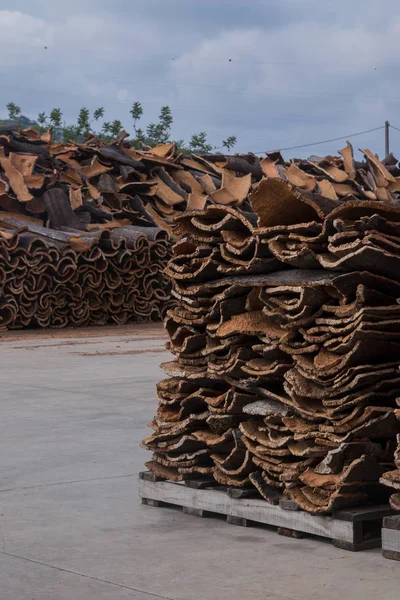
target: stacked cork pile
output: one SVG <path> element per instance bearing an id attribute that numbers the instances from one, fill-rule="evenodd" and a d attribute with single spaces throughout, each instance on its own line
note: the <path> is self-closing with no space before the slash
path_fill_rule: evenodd
<path id="1" fill-rule="evenodd" d="M 255 487 L 265 499 L 274 504 L 284 495 L 310 513 L 329 513 L 339 508 L 386 500 L 390 490 L 379 482 L 384 473 L 394 469 L 396 436 L 400 431 L 396 398 L 400 396 L 400 205 L 396 203 L 400 181 L 397 160 L 382 163 L 366 149 L 364 163 L 355 163 L 350 145 L 341 151 L 342 158 L 329 157 L 285 164 L 278 155 L 263 159 L 264 178 L 253 184 L 253 192 L 243 201 L 189 212 L 175 218 L 173 233 L 178 238 L 167 270 L 178 305 L 167 313 L 166 326 L 175 360 L 162 366 L 169 377 L 158 384 L 158 410 L 150 425 L 155 432 L 142 443 L 154 455 L 146 466 L 159 476 L 174 481 L 205 476 L 228 486 Z M 398 472 L 381 480 L 398 486 Z"/>
<path id="2" fill-rule="evenodd" d="M 391 495 L 390 500 L 390 504 L 394 510 L 400 511 L 400 435 L 398 435 L 397 440 L 397 449 L 394 456 L 395 460 L 395 465 L 396 469 L 383 474 L 380 482 L 390 488 L 394 488 L 395 492 Z M 397 411 L 398 418 L 400 418 L 400 410 Z M 400 407 L 400 402 L 398 398 L 398 403 Z"/>
<path id="3" fill-rule="evenodd" d="M 33 129 L 14 132 L 3 128 L 0 132 L 0 244 L 3 259 L 0 264 L 0 328 L 84 326 L 89 324 L 122 323 L 160 319 L 171 304 L 170 288 L 163 275 L 170 249 L 166 233 L 174 216 L 194 207 L 203 208 L 207 203 L 243 200 L 251 187 L 252 170 L 261 173 L 260 165 L 256 169 L 248 159 L 235 159 L 234 164 L 247 174 L 239 178 L 229 168 L 225 168 L 223 155 L 213 157 L 220 161 L 217 166 L 195 155 L 182 155 L 173 143 L 139 151 L 131 146 L 126 132 L 122 132 L 110 143 L 90 135 L 84 143 L 53 143 L 51 132 L 42 134 Z"/>
<path id="4" fill-rule="evenodd" d="M 78 231 L 58 231 L 42 227 L 33 222 L 21 221 L 15 216 L 0 216 L 0 251 L 1 255 L 0 274 L 1 287 L 0 306 L 0 328 L 55 327 L 118 324 L 160 320 L 171 303 L 170 292 L 162 272 L 170 255 L 170 244 L 166 233 L 156 228 L 125 227 L 87 232 Z"/>

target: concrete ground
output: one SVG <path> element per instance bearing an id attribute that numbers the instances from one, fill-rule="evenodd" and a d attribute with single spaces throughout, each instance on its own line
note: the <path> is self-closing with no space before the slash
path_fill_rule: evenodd
<path id="1" fill-rule="evenodd" d="M 164 336 L 158 325 L 117 329 L 86 330 L 81 332 L 15 333 L 2 335 L 0 379 L 1 399 L 0 425 L 0 600 L 117 600 L 121 599 L 232 600 L 240 599 L 265 600 L 336 600 L 343 598 L 350 600 L 398 600 L 400 591 L 400 563 L 383 559 L 379 550 L 354 553 L 339 550 L 326 541 L 312 538 L 292 539 L 281 537 L 273 530 L 252 528 L 244 529 L 220 521 L 190 517 L 176 510 L 142 506 L 137 495 L 137 477 L 148 455 L 138 444 L 148 432 L 146 425 L 155 410 L 155 382 L 163 376 L 157 365 L 169 355 L 163 350 Z"/>

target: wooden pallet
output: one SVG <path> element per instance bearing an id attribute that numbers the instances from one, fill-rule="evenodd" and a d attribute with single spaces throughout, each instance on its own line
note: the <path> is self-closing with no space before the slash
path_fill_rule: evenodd
<path id="1" fill-rule="evenodd" d="M 400 561 L 400 514 L 386 517 L 383 519 L 382 538 L 382 553 L 385 558 L 387 558 Z"/>
<path id="2" fill-rule="evenodd" d="M 298 509 L 297 505 L 289 500 L 282 499 L 278 507 L 263 500 L 256 490 L 243 490 L 216 485 L 215 481 L 196 479 L 178 483 L 162 480 L 150 472 L 140 472 L 139 477 L 139 493 L 143 504 L 156 507 L 173 506 L 181 507 L 184 513 L 201 517 L 209 517 L 217 515 L 224 515 L 228 523 L 243 526 L 262 524 L 277 527 L 280 534 L 292 537 L 303 537 L 303 533 L 331 539 L 334 545 L 345 550 L 357 551 L 381 547 L 381 530 L 383 517 L 395 514 L 389 505 L 371 506 L 341 510 L 331 516 L 313 515 Z"/>

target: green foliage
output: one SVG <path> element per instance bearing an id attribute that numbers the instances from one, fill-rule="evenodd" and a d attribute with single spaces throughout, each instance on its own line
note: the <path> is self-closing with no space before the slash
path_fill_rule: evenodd
<path id="1" fill-rule="evenodd" d="M 37 121 L 41 127 L 44 127 L 46 124 L 48 118 L 45 112 L 40 112 L 37 118 Z"/>
<path id="2" fill-rule="evenodd" d="M 93 116 L 94 120 L 97 121 L 101 118 L 103 118 L 104 114 L 104 107 L 99 107 L 94 111 Z"/>
<path id="3" fill-rule="evenodd" d="M 233 147 L 237 142 L 237 140 L 236 136 L 229 136 L 227 139 L 222 142 L 223 147 L 227 148 L 228 151 L 232 149 Z"/>
<path id="4" fill-rule="evenodd" d="M 114 120 L 111 125 L 110 129 L 110 133 L 112 137 L 117 137 L 117 136 L 123 128 L 122 124 L 120 120 Z"/>
<path id="5" fill-rule="evenodd" d="M 61 109 L 57 108 L 53 108 L 50 114 L 49 118 L 51 126 L 57 128 L 57 127 L 61 127 L 62 123 L 62 114 Z"/>
<path id="6" fill-rule="evenodd" d="M 159 116 L 159 123 L 164 129 L 169 131 L 172 125 L 173 121 L 171 110 L 168 106 L 164 106 L 161 108 L 161 112 Z"/>
<path id="7" fill-rule="evenodd" d="M 110 135 L 111 129 L 111 123 L 109 122 L 104 122 L 102 126 L 102 130 L 101 130 L 103 135 L 108 136 L 106 135 Z"/>
<path id="8" fill-rule="evenodd" d="M 40 112 L 37 118 L 38 127 L 37 127 L 40 133 L 44 133 L 49 126 L 48 123 L 48 117 L 45 112 Z"/>
<path id="9" fill-rule="evenodd" d="M 137 102 L 134 102 L 130 111 L 130 115 L 131 114 L 134 121 L 139 120 L 143 114 L 143 109 L 141 103 L 136 101 Z"/>
<path id="10" fill-rule="evenodd" d="M 190 151 L 186 144 L 184 139 L 180 139 L 175 141 L 177 148 L 180 152 L 188 153 Z"/>
<path id="11" fill-rule="evenodd" d="M 11 101 L 7 106 L 9 119 L 15 121 L 18 127 L 22 127 L 22 121 L 27 121 L 42 132 L 51 127 L 55 141 L 83 141 L 88 135 L 92 133 L 102 138 L 107 142 L 111 142 L 124 129 L 121 121 L 117 119 L 110 121 L 103 121 L 100 130 L 94 131 L 92 123 L 104 118 L 105 111 L 103 106 L 94 110 L 92 116 L 88 108 L 82 107 L 79 112 L 76 124 L 69 125 L 63 124 L 63 114 L 60 108 L 53 108 L 47 116 L 45 112 L 40 112 L 36 121 L 32 122 L 21 114 L 21 108 Z M 157 122 L 152 122 L 143 128 L 138 128 L 138 123 L 143 115 L 143 108 L 141 102 L 135 101 L 129 111 L 133 121 L 134 137 L 129 139 L 129 143 L 136 148 L 151 147 L 171 141 L 171 130 L 173 122 L 173 118 L 170 107 L 166 105 L 162 106 Z M 205 153 L 210 152 L 216 148 L 207 141 L 207 132 L 203 131 L 192 135 L 188 145 L 183 139 L 175 142 L 179 150 L 183 152 L 196 152 Z M 230 136 L 221 143 L 229 152 L 237 142 L 236 136 Z"/>
<path id="12" fill-rule="evenodd" d="M 76 126 L 71 125 L 69 126 L 65 126 L 63 129 L 63 134 L 62 141 L 69 142 L 75 141 L 80 138 L 79 137 L 78 135 Z"/>
<path id="13" fill-rule="evenodd" d="M 78 117 L 77 126 L 77 130 L 79 134 L 85 136 L 89 135 L 91 129 L 90 126 L 90 110 L 85 107 L 84 107 L 80 109 Z"/>
<path id="14" fill-rule="evenodd" d="M 207 135 L 204 131 L 197 134 L 193 134 L 191 138 L 189 143 L 189 147 L 192 152 L 199 152 L 204 153 L 211 152 L 213 146 L 207 142 Z"/>
<path id="15" fill-rule="evenodd" d="M 8 115 L 10 120 L 14 120 L 18 119 L 19 116 L 21 116 L 21 108 L 14 103 L 15 102 L 9 102 L 6 107 L 8 111 Z"/>
<path id="16" fill-rule="evenodd" d="M 167 106 L 162 106 L 160 114 L 157 123 L 150 123 L 146 128 L 146 135 L 149 141 L 148 143 L 146 139 L 146 143 L 151 146 L 162 144 L 168 142 L 170 135 L 171 126 L 173 122 L 173 119 L 170 108 Z"/>
<path id="17" fill-rule="evenodd" d="M 136 130 L 136 140 L 140 143 L 145 143 L 145 135 L 144 131 L 140 128 Z"/>
<path id="18" fill-rule="evenodd" d="M 150 123 L 146 128 L 146 132 L 147 138 L 156 144 L 158 143 L 158 139 L 157 126 L 155 123 Z"/>
<path id="19" fill-rule="evenodd" d="M 143 114 L 143 109 L 141 103 L 136 101 L 132 105 L 130 112 L 133 120 L 133 127 L 135 135 L 135 138 L 131 140 L 131 145 L 138 149 L 142 147 L 145 143 L 145 134 L 142 128 L 137 127 L 138 122 Z"/>

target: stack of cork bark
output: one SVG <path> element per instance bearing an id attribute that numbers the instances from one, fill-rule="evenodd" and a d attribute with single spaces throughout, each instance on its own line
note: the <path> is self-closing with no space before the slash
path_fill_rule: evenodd
<path id="1" fill-rule="evenodd" d="M 390 158 L 385 164 L 365 149 L 365 162 L 355 163 L 350 145 L 341 151 L 342 157 L 317 158 L 285 164 L 278 153 L 261 161 L 265 177 L 254 183 L 250 196 L 226 206 L 211 206 L 175 217 L 173 232 L 177 239 L 167 271 L 177 305 L 167 313 L 166 326 L 175 360 L 162 366 L 169 377 L 158 384 L 158 410 L 150 425 L 155 432 L 142 443 L 154 456 L 146 466 L 160 477 L 176 481 L 207 476 L 224 485 L 256 488 L 265 499 L 276 504 L 282 495 L 291 498 L 301 508 L 312 513 L 328 513 L 342 507 L 385 501 L 390 492 L 379 479 L 395 467 L 396 436 L 400 431 L 396 400 L 400 395 L 400 204 L 396 203 L 400 181 L 397 161 Z M 399 487 L 399 471 L 383 477 L 382 482 Z"/>
<path id="2" fill-rule="evenodd" d="M 222 161 L 218 166 L 193 155 L 181 155 L 173 143 L 141 151 L 131 147 L 123 131 L 111 144 L 91 135 L 84 143 L 53 143 L 51 133 L 41 134 L 33 129 L 18 131 L 0 130 L 0 244 L 3 259 L 0 264 L 0 328 L 37 327 L 118 323 L 160 319 L 171 304 L 170 287 L 162 273 L 171 250 L 167 238 L 171 219 L 191 208 L 202 208 L 209 202 L 243 202 L 252 184 L 252 159 L 235 159 L 233 164 L 248 173 L 238 178 Z"/>
<path id="3" fill-rule="evenodd" d="M 253 183 L 261 178 L 262 172 L 259 159 L 250 155 L 239 157 L 211 156 L 215 163 L 193 154 L 181 154 L 173 142 L 144 150 L 137 150 L 126 141 L 127 133 L 123 131 L 110 143 L 90 135 L 84 143 L 53 143 L 50 131 L 42 135 L 38 131 L 31 129 L 15 132 L 0 129 L 0 210 L 38 219 L 42 225 L 53 229 L 72 228 L 84 231 L 101 227 L 152 226 L 156 225 L 168 230 L 173 218 L 187 210 L 204 208 L 207 203 L 228 204 L 244 201 Z M 239 169 L 240 176 L 236 175 L 233 169 Z"/>
<path id="4" fill-rule="evenodd" d="M 400 511 L 400 435 L 398 435 L 397 440 L 397 448 L 394 456 L 396 469 L 388 472 L 384 473 L 381 479 L 381 483 L 382 483 L 390 488 L 394 488 L 396 492 L 392 494 L 390 498 L 390 504 L 394 510 Z M 397 411 L 398 417 L 400 420 L 400 411 Z M 398 403 L 400 407 L 400 402 L 398 398 Z"/>
<path id="5" fill-rule="evenodd" d="M 0 328 L 87 326 L 160 320 L 171 303 L 170 292 L 162 273 L 171 251 L 167 233 L 157 228 L 125 227 L 85 232 L 77 230 L 63 231 L 53 230 L 14 216 L 6 216 L 0 212 L 0 251 L 1 255 L 0 272 L 1 291 L 0 302 Z"/>

